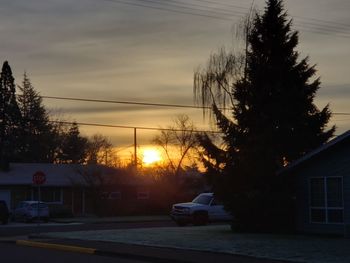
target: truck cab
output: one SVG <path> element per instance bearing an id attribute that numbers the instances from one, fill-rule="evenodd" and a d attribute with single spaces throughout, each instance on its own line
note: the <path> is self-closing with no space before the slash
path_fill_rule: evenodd
<path id="1" fill-rule="evenodd" d="M 210 222 L 224 221 L 228 221 L 232 220 L 232 216 L 225 210 L 223 204 L 215 197 L 213 193 L 201 193 L 195 198 L 190 202 L 174 204 L 171 211 L 170 216 L 178 225 L 183 226 L 191 223 L 195 225 L 204 225 Z"/>

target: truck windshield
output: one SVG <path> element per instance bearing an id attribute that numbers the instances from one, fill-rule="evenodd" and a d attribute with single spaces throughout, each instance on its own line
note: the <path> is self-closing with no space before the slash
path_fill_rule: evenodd
<path id="1" fill-rule="evenodd" d="M 191 202 L 205 205 L 209 205 L 210 201 L 211 201 L 212 197 L 207 195 L 201 195 L 197 196 L 194 200 L 193 198 L 193 201 Z"/>
<path id="2" fill-rule="evenodd" d="M 47 208 L 47 204 L 43 203 L 40 203 L 39 206 L 40 209 L 46 209 Z M 35 203 L 31 204 L 32 209 L 33 208 L 36 208 L 37 210 L 38 206 L 38 203 Z"/>

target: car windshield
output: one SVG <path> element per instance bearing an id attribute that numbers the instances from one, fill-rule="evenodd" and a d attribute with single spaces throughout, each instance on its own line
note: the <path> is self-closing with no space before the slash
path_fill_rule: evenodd
<path id="1" fill-rule="evenodd" d="M 205 205 L 209 205 L 210 201 L 211 201 L 212 197 L 208 195 L 201 195 L 197 196 L 194 200 L 193 198 L 193 201 L 191 202 Z"/>
<path id="2" fill-rule="evenodd" d="M 44 203 L 40 203 L 39 208 L 47 208 L 47 205 Z M 35 203 L 31 204 L 31 207 L 34 208 L 38 208 L 38 203 Z"/>

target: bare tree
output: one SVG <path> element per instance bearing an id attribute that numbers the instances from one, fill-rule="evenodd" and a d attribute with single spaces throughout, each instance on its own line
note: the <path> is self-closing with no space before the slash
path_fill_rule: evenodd
<path id="1" fill-rule="evenodd" d="M 90 164 L 103 164 L 109 166 L 115 166 L 116 156 L 116 154 L 113 148 L 113 146 L 109 139 L 99 134 L 95 134 L 88 139 L 87 156 L 87 163 Z"/>
<path id="2" fill-rule="evenodd" d="M 196 131 L 195 127 L 193 123 L 187 115 L 180 115 L 174 120 L 174 124 L 166 129 L 161 131 L 160 135 L 158 135 L 154 138 L 153 142 L 157 145 L 161 147 L 166 157 L 168 164 L 169 168 L 176 177 L 184 167 L 185 163 L 194 163 L 195 159 L 197 143 L 196 135 Z"/>
<path id="3" fill-rule="evenodd" d="M 234 83 L 238 80 L 246 77 L 247 61 L 247 53 L 249 48 L 248 43 L 248 39 L 252 26 L 252 16 L 255 11 L 252 5 L 249 13 L 236 28 L 234 35 L 234 46 L 228 51 L 222 46 L 216 53 L 212 53 L 209 58 L 206 66 L 197 68 L 194 74 L 194 84 L 193 88 L 195 101 L 203 107 L 203 113 L 209 112 L 214 114 L 212 106 L 221 111 L 225 112 L 226 107 L 232 107 L 235 105 L 234 100 L 233 93 L 235 89 Z"/>

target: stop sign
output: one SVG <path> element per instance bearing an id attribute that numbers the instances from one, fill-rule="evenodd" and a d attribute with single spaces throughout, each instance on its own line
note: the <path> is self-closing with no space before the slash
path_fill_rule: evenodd
<path id="1" fill-rule="evenodd" d="M 33 184 L 37 185 L 41 185 L 45 183 L 46 179 L 46 174 L 41 171 L 37 171 L 37 172 L 33 174 L 33 179 L 32 177 Z"/>

